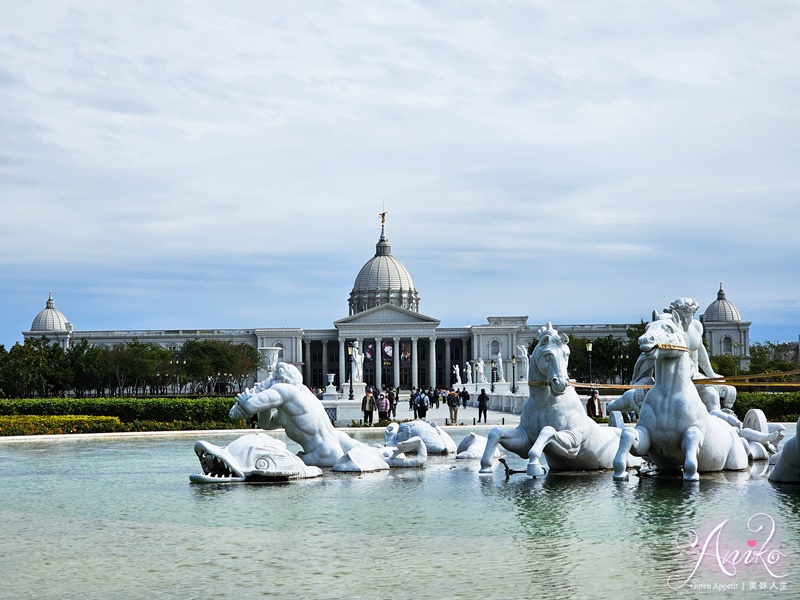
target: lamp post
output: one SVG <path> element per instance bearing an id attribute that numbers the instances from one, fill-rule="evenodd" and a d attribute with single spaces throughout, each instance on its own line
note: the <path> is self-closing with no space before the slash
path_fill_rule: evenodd
<path id="1" fill-rule="evenodd" d="M 175 365 L 176 384 L 175 392 L 175 396 L 179 395 L 180 391 L 179 373 L 180 365 L 186 365 L 186 360 L 181 361 L 176 358 L 176 359 L 170 361 L 170 365 Z"/>
<path id="2" fill-rule="evenodd" d="M 352 342 L 347 345 L 347 351 L 349 359 L 349 368 L 350 372 L 349 379 L 349 399 L 350 401 L 354 400 L 353 381 L 353 376 L 354 362 L 353 352 L 354 350 Z"/>
<path id="3" fill-rule="evenodd" d="M 495 382 L 497 378 L 497 372 L 496 361 L 492 359 L 491 364 L 491 392 L 494 393 L 495 389 Z"/>
<path id="4" fill-rule="evenodd" d="M 516 391 L 516 369 L 515 371 L 516 363 L 516 355 L 512 355 L 511 361 L 512 365 L 512 384 L 511 391 L 513 395 Z"/>
<path id="5" fill-rule="evenodd" d="M 586 350 L 588 354 L 589 362 L 589 383 L 591 386 L 592 380 L 592 351 L 593 345 L 592 341 L 586 341 Z"/>

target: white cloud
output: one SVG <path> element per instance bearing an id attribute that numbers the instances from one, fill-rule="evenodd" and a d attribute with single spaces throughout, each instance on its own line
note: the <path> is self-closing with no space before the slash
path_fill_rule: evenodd
<path id="1" fill-rule="evenodd" d="M 362 3 L 102 3 L 21 2 L 6 7 L 0 29 L 0 190 L 5 219 L 0 224 L 0 257 L 10 310 L 2 318 L 2 341 L 12 342 L 39 308 L 39 296 L 59 284 L 78 309 L 102 286 L 104 297 L 126 302 L 124 327 L 147 326 L 161 314 L 209 327 L 237 319 L 236 326 L 307 324 L 322 312 L 328 323 L 346 312 L 347 291 L 378 237 L 377 212 L 388 209 L 390 239 L 421 290 L 422 310 L 448 322 L 479 322 L 488 314 L 527 313 L 536 321 L 632 321 L 681 294 L 712 302 L 720 279 L 746 319 L 752 313 L 792 338 L 798 331 L 797 313 L 773 303 L 798 298 L 797 108 L 800 11 L 793 3 L 650 2 Z M 214 302 L 197 301 L 189 289 L 216 283 L 229 290 L 267 281 L 253 293 L 213 294 Z M 80 329 L 119 318 L 98 308 L 73 318 Z M 475 290 L 454 307 L 449 290 L 454 286 Z M 139 306 L 138 297 L 162 298 L 155 308 Z M 265 296 L 275 300 L 264 314 Z"/>

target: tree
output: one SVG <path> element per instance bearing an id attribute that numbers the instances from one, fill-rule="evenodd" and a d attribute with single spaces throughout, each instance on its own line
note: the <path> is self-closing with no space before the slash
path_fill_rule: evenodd
<path id="1" fill-rule="evenodd" d="M 79 398 L 84 397 L 87 391 L 92 390 L 96 391 L 104 388 L 105 358 L 102 348 L 91 346 L 85 338 L 71 346 L 66 353 L 66 360 L 71 377 L 70 386 L 75 396 Z"/>

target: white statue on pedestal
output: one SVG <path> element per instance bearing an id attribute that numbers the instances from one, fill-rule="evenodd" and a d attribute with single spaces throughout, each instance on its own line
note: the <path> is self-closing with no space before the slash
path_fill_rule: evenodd
<path id="1" fill-rule="evenodd" d="M 472 369 L 471 365 L 469 362 L 465 363 L 465 373 L 466 379 L 465 383 L 467 384 L 471 384 L 472 382 Z"/>
<path id="2" fill-rule="evenodd" d="M 452 368 L 455 380 L 455 386 L 462 386 L 462 382 L 460 376 L 459 364 L 455 364 Z"/>
<path id="3" fill-rule="evenodd" d="M 485 374 L 485 364 L 483 359 L 479 359 L 476 366 L 477 373 L 476 374 L 476 379 L 477 379 L 476 383 L 488 383 Z"/>
<path id="4" fill-rule="evenodd" d="M 359 344 L 357 341 L 352 344 L 352 354 L 353 366 L 352 381 L 355 383 L 363 383 L 363 372 L 364 354 L 360 349 Z"/>
<path id="5" fill-rule="evenodd" d="M 506 381 L 504 372 L 504 368 L 502 354 L 498 351 L 496 362 L 496 366 L 497 372 L 498 382 L 504 382 Z"/>
<path id="6" fill-rule="evenodd" d="M 517 356 L 521 363 L 521 368 L 519 378 L 527 377 L 528 372 L 529 368 L 529 357 L 527 347 L 523 344 L 519 344 L 517 347 Z"/>

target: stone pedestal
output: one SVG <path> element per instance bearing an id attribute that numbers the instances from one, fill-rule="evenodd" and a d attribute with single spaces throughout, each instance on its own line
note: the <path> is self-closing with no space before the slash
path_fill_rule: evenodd
<path id="1" fill-rule="evenodd" d="M 331 398 L 329 394 L 324 393 L 322 403 L 327 413 L 336 427 L 347 427 L 351 425 L 353 421 L 358 422 L 363 418 L 363 414 L 361 410 L 361 399 L 351 401 L 334 393 Z"/>
<path id="2" fill-rule="evenodd" d="M 511 382 L 496 382 L 494 385 L 494 390 L 493 395 L 502 395 L 511 394 Z M 491 384 L 488 385 L 487 391 L 491 390 Z"/>
<path id="3" fill-rule="evenodd" d="M 353 382 L 353 400 L 358 402 L 360 408 L 360 403 L 364 396 L 366 388 L 366 384 L 362 382 Z M 346 383 L 343 387 L 342 394 L 342 400 L 349 400 L 350 383 Z"/>

